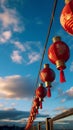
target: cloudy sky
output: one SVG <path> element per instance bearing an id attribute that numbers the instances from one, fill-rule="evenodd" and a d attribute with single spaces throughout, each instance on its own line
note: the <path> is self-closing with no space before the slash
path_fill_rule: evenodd
<path id="1" fill-rule="evenodd" d="M 32 105 L 33 95 L 34 97 L 35 88 L 39 86 L 35 86 L 37 78 L 43 51 L 44 45 L 46 38 L 48 30 L 49 23 L 52 9 L 53 1 L 49 2 L 48 0 L 44 1 L 35 0 L 29 1 L 31 0 L 0 0 L 0 124 L 6 125 L 4 124 L 12 125 L 14 124 L 23 126 L 22 125 L 26 124 L 27 118 L 29 117 L 29 113 Z M 64 6 L 64 1 L 58 1 L 57 7 L 50 35 L 43 62 L 42 69 L 44 64 L 45 63 L 49 63 L 51 68 L 55 71 L 56 75 L 55 81 L 53 82 L 51 90 L 52 92 L 52 97 L 50 98 L 46 97 L 44 100 L 43 105 L 43 109 L 39 111 L 39 119 L 38 116 L 36 120 L 44 119 L 48 116 L 52 117 L 58 114 L 67 110 L 68 109 L 73 107 L 73 102 L 72 104 L 73 98 L 73 49 L 73 36 L 70 35 L 66 33 L 63 29 L 60 24 L 60 20 L 59 19 L 61 11 Z M 61 36 L 62 40 L 69 46 L 70 50 L 70 59 L 67 61 L 66 66 L 67 67 L 64 72 L 66 77 L 66 82 L 62 84 L 59 81 L 59 72 L 56 68 L 56 66 L 51 63 L 48 58 L 47 53 L 49 47 L 52 43 L 52 38 L 57 35 Z M 40 78 L 39 81 L 40 83 Z"/>

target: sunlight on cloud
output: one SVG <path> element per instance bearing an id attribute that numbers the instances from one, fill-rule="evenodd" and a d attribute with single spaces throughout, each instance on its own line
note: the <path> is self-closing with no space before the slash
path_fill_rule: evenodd
<path id="1" fill-rule="evenodd" d="M 28 58 L 29 60 L 28 64 L 30 64 L 34 62 L 39 60 L 40 58 L 40 54 L 37 53 L 37 52 L 33 52 L 30 54 L 28 54 Z"/>
<path id="2" fill-rule="evenodd" d="M 23 60 L 25 63 L 25 64 L 29 64 L 28 65 L 33 63 L 39 60 L 42 52 L 41 42 L 39 41 L 28 41 L 21 43 L 21 41 L 16 40 L 18 41 L 13 41 L 12 39 L 11 43 L 14 44 L 17 49 L 16 51 L 14 50 L 11 56 L 12 61 L 18 63 L 22 63 Z M 21 56 L 20 53 L 23 55 L 24 52 L 24 56 Z"/>
<path id="3" fill-rule="evenodd" d="M 19 51 L 16 50 L 12 52 L 14 53 L 11 54 L 11 58 L 13 62 L 20 63 L 21 64 L 23 59 L 22 56 L 21 56 Z"/>
<path id="4" fill-rule="evenodd" d="M 0 44 L 7 42 L 9 40 L 10 40 L 12 34 L 11 31 L 6 31 L 2 32 L 2 33 L 0 37 Z"/>
<path id="5" fill-rule="evenodd" d="M 21 42 L 17 41 L 13 41 L 15 42 L 11 42 L 21 51 L 24 52 L 25 51 L 25 47 L 24 46 Z"/>
<path id="6" fill-rule="evenodd" d="M 7 80 L 11 80 L 9 79 L 13 80 L 20 79 L 22 77 L 19 75 L 14 75 L 10 76 L 6 76 L 5 79 Z"/>
<path id="7" fill-rule="evenodd" d="M 33 48 L 38 50 L 39 52 L 42 51 L 42 46 L 40 45 L 42 45 L 40 41 L 27 41 L 23 44 L 25 44 L 26 49 L 30 50 L 34 49 Z"/>
<path id="8" fill-rule="evenodd" d="M 71 97 L 73 97 L 73 87 L 70 88 L 70 89 L 65 92 Z"/>
<path id="9" fill-rule="evenodd" d="M 15 99 L 21 98 L 19 99 L 24 98 L 28 98 L 33 96 L 33 93 L 32 92 L 34 91 L 34 87 L 32 86 L 32 82 L 28 77 L 26 78 L 27 77 L 22 77 L 18 75 L 12 75 L 14 76 L 9 76 L 2 78 L 0 78 L 0 98 L 17 98 Z M 30 90 L 31 87 L 31 92 Z"/>
<path id="10" fill-rule="evenodd" d="M 67 108 L 63 107 L 60 106 L 60 107 L 55 108 L 54 111 L 58 111 L 63 112 L 67 111 Z"/>
<path id="11" fill-rule="evenodd" d="M 3 1 L 1 0 L 0 4 L 1 2 L 1 7 L 3 10 L 3 12 L 0 12 L 0 21 L 2 25 L 2 31 L 4 29 L 11 28 L 12 26 L 12 30 L 16 32 L 21 32 L 26 29 L 24 28 L 26 27 L 22 27 L 22 24 L 21 19 L 17 12 L 15 11 L 17 10 L 6 8 L 4 4 L 6 1 L 4 0 Z M 19 16 L 19 17 L 18 18 L 18 16 Z"/>

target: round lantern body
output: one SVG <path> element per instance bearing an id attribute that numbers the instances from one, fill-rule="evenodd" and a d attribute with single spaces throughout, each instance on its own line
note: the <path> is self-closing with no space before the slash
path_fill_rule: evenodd
<path id="1" fill-rule="evenodd" d="M 49 64 L 45 64 L 44 67 L 44 68 L 45 69 L 41 70 L 40 75 L 40 79 L 44 82 L 49 82 L 49 83 L 54 81 L 55 77 L 55 73 L 49 66 Z"/>
<path id="2" fill-rule="evenodd" d="M 66 4 L 63 9 L 60 16 L 60 22 L 62 26 L 65 30 L 67 32 L 72 35 L 73 35 L 73 0 L 66 0 Z"/>
<path id="3" fill-rule="evenodd" d="M 39 86 L 36 90 L 36 95 L 37 97 L 42 99 L 46 96 L 47 92 L 46 88 L 44 88 L 42 83 L 40 84 L 39 85 Z"/>
<path id="4" fill-rule="evenodd" d="M 30 112 L 30 116 L 36 116 L 36 113 L 32 112 Z"/>
<path id="5" fill-rule="evenodd" d="M 53 82 L 55 78 L 55 73 L 49 66 L 49 64 L 45 64 L 44 67 L 44 69 L 40 71 L 40 79 L 44 82 L 45 82 L 46 87 L 48 88 L 47 92 L 47 96 L 50 97 L 51 97 L 51 92 L 50 87 L 51 89 L 51 82 Z"/>
<path id="6" fill-rule="evenodd" d="M 33 102 L 33 106 L 37 109 L 38 109 L 40 105 L 39 98 L 35 97 L 37 98 L 34 98 Z"/>
<path id="7" fill-rule="evenodd" d="M 57 69 L 61 71 L 61 74 L 63 74 L 63 76 L 61 76 L 61 78 L 62 80 L 59 81 L 63 82 L 65 81 L 65 79 L 62 79 L 63 78 L 65 78 L 63 73 L 63 70 L 66 68 L 65 63 L 69 58 L 70 57 L 70 53 L 69 48 L 66 44 L 67 43 L 62 42 L 59 36 L 55 37 L 53 39 L 53 44 L 49 47 L 48 52 L 48 57 L 50 61 L 54 64 L 56 64 Z"/>
<path id="8" fill-rule="evenodd" d="M 38 113 L 37 109 L 33 106 L 30 112 L 30 114 L 34 115 L 38 114 Z"/>
<path id="9" fill-rule="evenodd" d="M 36 92 L 36 97 L 40 98 L 39 99 L 40 105 L 40 109 L 42 109 L 42 104 L 43 98 L 47 95 L 47 91 L 46 88 L 44 88 L 42 83 L 38 85 L 40 86 L 37 88 L 35 94 Z"/>

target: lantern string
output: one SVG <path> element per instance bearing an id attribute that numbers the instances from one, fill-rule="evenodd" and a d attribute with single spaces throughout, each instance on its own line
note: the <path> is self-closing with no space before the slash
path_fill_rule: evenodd
<path id="1" fill-rule="evenodd" d="M 52 26 L 55 14 L 58 1 L 59 0 L 54 0 L 54 2 L 51 16 L 50 21 L 49 27 L 48 28 L 48 32 L 46 37 L 46 41 L 45 42 L 43 51 L 42 55 L 42 59 L 41 60 L 38 74 L 36 82 L 35 87 L 36 88 L 38 84 L 40 71 L 41 71 L 43 61 L 46 50 L 49 38 Z"/>
<path id="2" fill-rule="evenodd" d="M 44 57 L 46 50 L 49 38 L 52 26 L 54 18 L 57 5 L 58 1 L 59 0 L 54 0 L 52 11 L 49 25 L 48 30 L 47 37 L 46 35 L 46 40 L 44 46 L 43 52 L 42 55 L 42 59 L 41 60 L 39 69 L 37 79 L 35 85 L 35 89 L 37 87 L 39 79 L 39 75 L 41 70 Z M 33 95 L 33 97 L 34 97 L 34 96 Z M 33 102 L 32 103 L 33 105 Z"/>

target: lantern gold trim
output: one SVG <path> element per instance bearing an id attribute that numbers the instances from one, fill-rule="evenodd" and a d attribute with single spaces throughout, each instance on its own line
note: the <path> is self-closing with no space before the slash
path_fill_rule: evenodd
<path id="1" fill-rule="evenodd" d="M 49 67 L 49 64 L 44 64 L 44 68 Z"/>
<path id="2" fill-rule="evenodd" d="M 61 37 L 59 36 L 55 36 L 55 38 L 54 36 L 52 40 L 54 44 L 56 42 L 58 41 L 61 41 Z"/>
<path id="3" fill-rule="evenodd" d="M 39 98 L 39 101 L 43 101 L 43 99 L 41 98 Z"/>
<path id="4" fill-rule="evenodd" d="M 42 86 L 43 88 L 43 83 L 39 83 L 39 87 Z"/>
<path id="5" fill-rule="evenodd" d="M 38 107 L 40 106 L 35 106 L 36 109 L 40 108 Z"/>
<path id="6" fill-rule="evenodd" d="M 63 60 L 57 60 L 56 63 L 57 70 L 58 69 L 61 67 L 66 68 L 65 63 Z"/>
<path id="7" fill-rule="evenodd" d="M 47 81 L 49 82 L 46 81 L 45 83 L 46 87 L 50 86 L 51 84 L 51 82 Z"/>
<path id="8" fill-rule="evenodd" d="M 72 0 L 65 0 L 65 4 L 67 4 Z"/>

